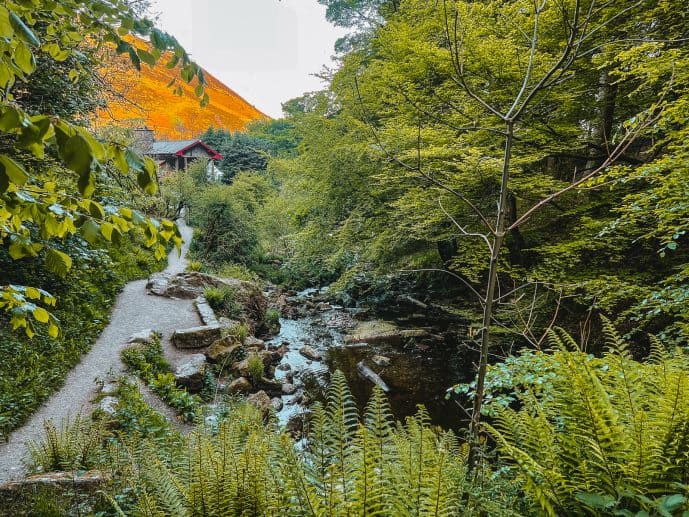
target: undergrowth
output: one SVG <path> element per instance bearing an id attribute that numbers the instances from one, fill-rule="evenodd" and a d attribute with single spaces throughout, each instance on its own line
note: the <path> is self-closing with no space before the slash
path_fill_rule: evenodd
<path id="1" fill-rule="evenodd" d="M 140 345 L 135 345 L 125 348 L 121 353 L 122 360 L 129 370 L 137 375 L 145 382 L 160 396 L 162 400 L 175 410 L 186 422 L 196 422 L 201 415 L 201 399 L 189 393 L 184 389 L 177 386 L 169 364 L 164 357 L 161 345 L 158 336 L 151 343 Z"/>
<path id="2" fill-rule="evenodd" d="M 0 363 L 0 439 L 4 439 L 10 432 L 20 426 L 63 382 L 67 374 L 91 347 L 108 323 L 109 314 L 117 295 L 126 282 L 148 276 L 151 272 L 163 268 L 166 263 L 156 261 L 151 252 L 142 248 L 136 243 L 126 242 L 119 248 L 92 250 L 79 239 L 73 238 L 67 242 L 74 264 L 66 278 L 60 278 L 46 272 L 39 261 L 31 262 L 10 260 L 6 250 L 0 249 L 0 268 L 4 280 L 18 284 L 27 283 L 25 279 L 30 278 L 30 284 L 44 289 L 57 297 L 57 304 L 53 312 L 60 322 L 60 336 L 54 340 L 42 328 L 31 341 L 21 334 L 12 332 L 5 315 L 0 315 L 0 353 L 3 359 Z"/>

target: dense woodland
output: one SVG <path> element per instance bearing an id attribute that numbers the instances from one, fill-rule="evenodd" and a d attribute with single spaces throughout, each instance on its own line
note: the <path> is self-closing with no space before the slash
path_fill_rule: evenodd
<path id="1" fill-rule="evenodd" d="M 120 0 L 34 0 L 0 5 L 0 347 L 0 435 L 8 436 L 54 391 L 103 329 L 117 293 L 126 282 L 162 268 L 166 252 L 182 240 L 173 221 L 183 213 L 195 230 L 192 269 L 288 289 L 325 286 L 340 304 L 397 314 L 413 311 L 403 300 L 429 305 L 463 333 L 476 375 L 474 382 L 441 387 L 467 411 L 466 429 L 436 429 L 425 412 L 397 424 L 380 390 L 360 412 L 342 376 L 336 372 L 326 401 L 315 404 L 309 432 L 298 446 L 271 418 L 232 398 L 222 417 L 184 437 L 145 404 L 136 388 L 124 380 L 118 387 L 122 408 L 118 427 L 80 417 L 59 431 L 49 426 L 46 442 L 35 446 L 31 465 L 38 470 L 104 469 L 113 474 L 102 494 L 34 494 L 19 503 L 43 505 L 56 515 L 91 511 L 107 515 L 682 515 L 689 513 L 689 247 L 689 10 L 683 0 L 322 0 L 329 21 L 350 31 L 336 46 L 336 66 L 323 72 L 328 88 L 285 102 L 283 119 L 254 121 L 243 133 L 215 127 L 198 136 L 222 154 L 223 182 L 210 183 L 201 162 L 184 172 L 157 177 L 154 163 L 130 150 L 131 134 L 121 128 L 90 129 L 89 120 L 106 99 L 98 64 L 120 53 L 132 67 L 169 66 L 207 104 L 203 73 L 177 42 L 143 17 L 145 3 Z M 127 362 L 143 379 L 169 370 L 155 345 Z M 173 387 L 166 392 L 189 420 L 198 422 L 197 399 Z M 130 33 L 151 41 L 147 50 L 126 42 Z"/>

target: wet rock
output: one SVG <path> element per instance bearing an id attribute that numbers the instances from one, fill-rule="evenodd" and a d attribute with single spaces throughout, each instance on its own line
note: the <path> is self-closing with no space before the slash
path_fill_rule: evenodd
<path id="1" fill-rule="evenodd" d="M 422 329 L 406 329 L 401 331 L 400 330 L 400 335 L 403 339 L 414 338 L 414 339 L 421 338 L 425 338 L 430 336 L 429 331 Z"/>
<path id="2" fill-rule="evenodd" d="M 378 366 L 383 367 L 387 367 L 391 365 L 391 359 L 388 357 L 380 355 L 374 355 L 371 359 L 372 362 Z"/>
<path id="3" fill-rule="evenodd" d="M 257 354 L 262 360 L 265 367 L 268 368 L 275 360 L 273 353 L 269 351 L 259 351 Z"/>
<path id="4" fill-rule="evenodd" d="M 278 412 L 282 410 L 284 406 L 282 399 L 278 397 L 274 397 L 276 398 L 271 399 L 271 404 L 273 408 L 276 412 Z"/>
<path id="5" fill-rule="evenodd" d="M 51 472 L 32 476 L 22 480 L 7 483 L 0 486 L 0 494 L 7 493 L 18 493 L 28 489 L 39 487 L 54 487 L 75 489 L 88 491 L 99 489 L 105 484 L 111 481 L 111 476 L 106 473 L 98 471 L 79 471 L 75 472 Z"/>
<path id="6" fill-rule="evenodd" d="M 200 326 L 187 329 L 177 330 L 173 333 L 172 340 L 175 347 L 182 349 L 195 349 L 204 348 L 209 346 L 221 337 L 222 330 L 220 326 Z"/>
<path id="7" fill-rule="evenodd" d="M 219 325 L 219 322 L 214 311 L 209 304 L 204 296 L 200 296 L 196 298 L 194 303 L 198 313 L 204 325 Z"/>
<path id="8" fill-rule="evenodd" d="M 398 345 L 402 344 L 404 340 L 412 338 L 423 338 L 429 335 L 427 331 L 423 329 L 401 329 L 392 323 L 384 321 L 370 321 L 359 324 L 349 335 L 345 336 L 345 343 L 358 343 L 363 342 L 373 344 L 388 343 L 394 345 Z"/>
<path id="9" fill-rule="evenodd" d="M 105 396 L 98 404 L 98 410 L 99 410 L 108 415 L 112 416 L 116 414 L 119 403 L 119 401 L 116 397 L 110 396 Z"/>
<path id="10" fill-rule="evenodd" d="M 360 343 L 349 343 L 345 344 L 345 347 L 348 348 L 366 348 L 370 346 L 368 343 L 362 342 L 358 342 Z"/>
<path id="11" fill-rule="evenodd" d="M 277 366 L 277 370 L 284 371 L 288 371 L 292 369 L 291 365 L 288 363 L 283 363 Z"/>
<path id="12" fill-rule="evenodd" d="M 273 362 L 277 363 L 281 361 L 288 352 L 289 351 L 287 347 L 284 345 L 274 349 L 272 347 L 269 351 L 271 354 Z"/>
<path id="13" fill-rule="evenodd" d="M 157 336 L 156 332 L 151 329 L 146 329 L 131 335 L 127 342 L 127 343 L 132 344 L 149 344 L 154 342 Z"/>
<path id="14" fill-rule="evenodd" d="M 230 394 L 247 393 L 251 390 L 252 386 L 250 382 L 244 377 L 239 377 L 230 383 L 226 391 Z"/>
<path id="15" fill-rule="evenodd" d="M 299 440 L 302 436 L 304 431 L 305 425 L 308 421 L 311 415 L 311 411 L 306 410 L 305 411 L 291 415 L 288 420 L 285 426 L 285 431 L 295 439 Z"/>
<path id="16" fill-rule="evenodd" d="M 300 354 L 308 359 L 316 361 L 322 361 L 322 355 L 317 351 L 309 345 L 305 345 L 299 350 Z"/>
<path id="17" fill-rule="evenodd" d="M 218 364 L 231 364 L 244 358 L 244 351 L 241 343 L 238 342 L 233 338 L 229 336 L 228 337 L 217 340 L 206 350 L 205 354 L 210 362 Z"/>
<path id="18" fill-rule="evenodd" d="M 282 387 L 282 382 L 264 377 L 259 381 L 257 383 L 257 388 L 263 391 L 272 396 L 279 396 L 283 394 Z"/>
<path id="19" fill-rule="evenodd" d="M 233 363 L 232 367 L 232 371 L 235 375 L 248 378 L 251 374 L 249 369 L 249 365 L 248 358 L 246 358 L 238 362 Z"/>
<path id="20" fill-rule="evenodd" d="M 295 393 L 297 388 L 294 384 L 288 383 L 284 383 L 281 388 L 283 394 L 290 395 Z"/>
<path id="21" fill-rule="evenodd" d="M 245 340 L 244 344 L 246 348 L 252 348 L 258 350 L 265 350 L 266 346 L 264 341 L 253 336 L 248 336 Z"/>
<path id="22" fill-rule="evenodd" d="M 395 324 L 383 321 L 368 321 L 358 325 L 349 335 L 345 336 L 345 343 L 367 343 L 371 344 L 389 342 L 387 343 L 397 344 L 401 341 L 400 330 Z"/>
<path id="23" fill-rule="evenodd" d="M 247 402 L 251 404 L 259 410 L 265 419 L 268 416 L 272 407 L 271 399 L 265 391 L 260 391 L 247 397 Z"/>
<path id="24" fill-rule="evenodd" d="M 390 389 L 387 384 L 383 381 L 381 377 L 372 370 L 361 361 L 356 365 L 357 371 L 361 377 L 370 381 L 381 388 L 384 392 L 388 393 Z"/>
<path id="25" fill-rule="evenodd" d="M 189 357 L 188 361 L 177 368 L 174 375 L 177 385 L 185 388 L 191 393 L 199 393 L 203 388 L 204 382 L 204 376 L 206 365 L 206 357 L 202 354 L 196 354 Z"/>
<path id="26" fill-rule="evenodd" d="M 298 391 L 287 403 L 290 407 L 291 406 L 302 404 L 304 400 L 304 395 L 302 391 Z"/>

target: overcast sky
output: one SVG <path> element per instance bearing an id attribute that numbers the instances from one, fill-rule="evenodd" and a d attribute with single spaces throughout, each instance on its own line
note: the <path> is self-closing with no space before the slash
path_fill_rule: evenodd
<path id="1" fill-rule="evenodd" d="M 273 117 L 281 116 L 281 103 L 309 91 L 321 89 L 324 83 L 311 75 L 320 71 L 324 65 L 330 65 L 335 42 L 344 32 L 325 21 L 325 8 L 312 0 L 154 0 L 153 13 L 160 14 L 158 26 L 176 36 L 199 64 L 259 109 Z"/>

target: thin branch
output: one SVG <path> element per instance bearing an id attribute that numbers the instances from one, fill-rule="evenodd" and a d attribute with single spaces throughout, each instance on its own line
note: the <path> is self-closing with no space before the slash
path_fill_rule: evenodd
<path id="1" fill-rule="evenodd" d="M 485 234 L 467 232 L 465 228 L 460 225 L 456 220 L 444 207 L 440 198 L 439 197 L 438 202 L 440 207 L 443 212 L 457 228 L 463 236 L 472 237 L 477 237 L 482 239 L 486 244 L 488 248 L 490 253 L 492 254 L 493 250 L 492 244 L 488 238 Z"/>
<path id="2" fill-rule="evenodd" d="M 419 268 L 421 269 L 401 270 L 399 272 L 408 273 L 433 272 L 438 272 L 445 273 L 449 275 L 462 282 L 478 299 L 482 306 L 485 302 L 485 298 L 467 281 L 459 275 L 451 271 L 443 269 L 435 268 Z"/>
<path id="3" fill-rule="evenodd" d="M 479 218 L 492 235 L 496 233 L 485 216 L 477 206 L 463 194 L 455 189 L 436 179 L 432 175 L 421 168 L 410 165 L 391 153 L 383 143 L 370 118 L 367 114 L 356 76 L 354 80 L 359 101 L 363 111 L 367 123 L 371 130 L 375 140 L 379 147 L 390 160 L 407 170 L 420 174 L 428 181 L 442 189 L 452 194 L 466 204 Z"/>

